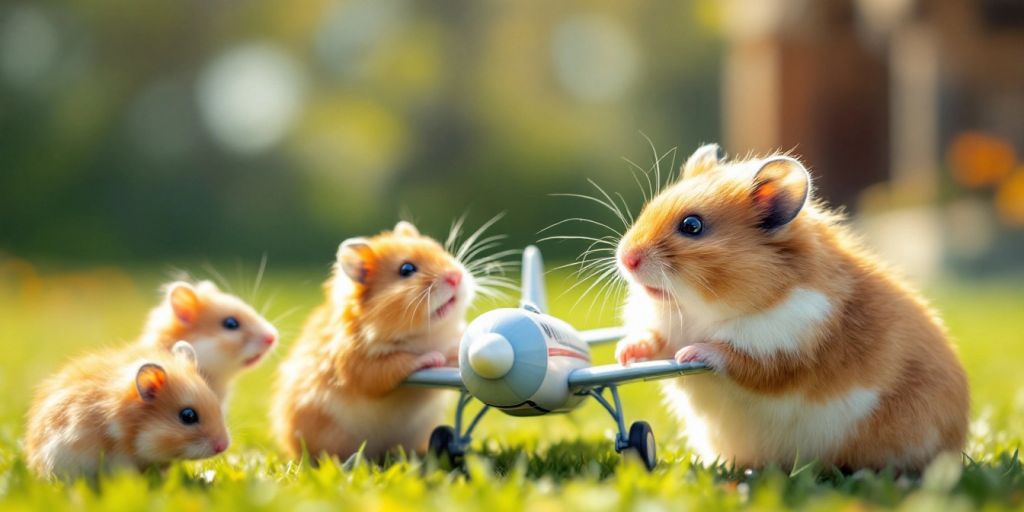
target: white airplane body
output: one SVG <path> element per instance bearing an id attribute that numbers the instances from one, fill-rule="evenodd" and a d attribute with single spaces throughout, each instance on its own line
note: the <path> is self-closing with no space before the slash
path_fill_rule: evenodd
<path id="1" fill-rule="evenodd" d="M 492 407 L 514 416 L 530 416 L 568 412 L 578 407 L 588 395 L 601 403 L 617 422 L 619 429 L 615 445 L 616 451 L 636 451 L 649 470 L 657 463 L 653 435 L 647 422 L 635 422 L 627 432 L 616 387 L 623 383 L 667 378 L 708 371 L 704 365 L 696 363 L 681 364 L 671 360 L 643 362 L 624 366 L 617 364 L 592 366 L 590 346 L 620 339 L 624 334 L 623 328 L 606 328 L 580 332 L 566 322 L 547 314 L 543 280 L 543 266 L 539 250 L 531 245 L 523 253 L 523 299 L 519 308 L 502 308 L 483 313 L 469 324 L 460 343 L 459 367 L 427 369 L 415 372 L 405 381 L 406 385 L 453 388 L 461 392 L 455 419 L 455 428 L 439 426 L 431 436 L 430 449 L 436 455 L 446 455 L 453 461 L 465 454 L 473 430 L 486 411 Z M 463 432 L 462 414 L 473 397 L 485 405 Z M 609 402 L 604 396 L 604 390 L 610 391 L 613 401 Z"/>

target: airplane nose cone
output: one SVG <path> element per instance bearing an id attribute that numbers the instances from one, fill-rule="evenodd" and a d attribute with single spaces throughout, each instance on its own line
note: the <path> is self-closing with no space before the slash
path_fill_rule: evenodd
<path id="1" fill-rule="evenodd" d="M 511 369 L 515 360 L 515 354 L 511 343 L 500 334 L 491 332 L 483 334 L 471 343 L 468 350 L 468 363 L 475 373 L 484 378 L 497 379 L 506 375 Z"/>

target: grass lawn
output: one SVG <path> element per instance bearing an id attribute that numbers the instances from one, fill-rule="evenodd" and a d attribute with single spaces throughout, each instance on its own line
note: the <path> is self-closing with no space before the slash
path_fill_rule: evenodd
<path id="1" fill-rule="evenodd" d="M 619 510 L 629 508 L 664 510 L 798 507 L 825 510 L 899 506 L 919 510 L 1024 507 L 1024 477 L 1016 453 L 1024 432 L 1024 279 L 987 284 L 948 282 L 929 291 L 956 338 L 973 387 L 972 434 L 964 460 L 940 460 L 919 480 L 866 473 L 844 476 L 810 469 L 789 474 L 768 470 L 749 475 L 734 474 L 726 468 L 706 469 L 693 465 L 673 419 L 663 409 L 657 384 L 638 384 L 623 390 L 628 421 L 644 418 L 652 424 L 659 446 L 660 466 L 650 475 L 634 464 L 621 464 L 611 445 L 612 422 L 594 402 L 569 415 L 519 419 L 493 413 L 485 418 L 475 440 L 467 476 L 427 470 L 418 460 L 400 461 L 384 467 L 323 465 L 315 470 L 281 458 L 268 435 L 266 411 L 273 372 L 311 307 L 319 301 L 325 270 L 285 271 L 271 267 L 262 287 L 254 295 L 245 284 L 252 280 L 226 273 L 242 296 L 258 304 L 273 296 L 266 316 L 278 316 L 284 342 L 275 355 L 238 381 L 228 415 L 234 443 L 226 455 L 206 461 L 174 465 L 165 475 L 124 473 L 105 477 L 95 488 L 83 482 L 58 485 L 37 480 L 26 471 L 19 442 L 33 386 L 72 356 L 99 346 L 135 338 L 147 311 L 158 299 L 155 289 L 164 276 L 164 269 L 41 271 L 23 262 L 0 259 L 0 390 L 0 509 L 217 510 L 285 509 L 303 511 L 353 509 L 523 510 Z M 574 293 L 555 300 L 567 282 L 562 277 L 552 285 L 553 312 L 585 328 L 613 322 L 615 309 L 585 302 L 573 309 Z M 598 351 L 598 362 L 611 362 L 610 348 Z"/>

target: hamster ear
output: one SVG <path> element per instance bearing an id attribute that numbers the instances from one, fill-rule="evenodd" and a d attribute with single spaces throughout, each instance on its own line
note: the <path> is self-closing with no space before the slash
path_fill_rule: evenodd
<path id="1" fill-rule="evenodd" d="M 173 355 L 181 361 L 191 364 L 193 366 L 198 367 L 197 362 L 197 356 L 193 346 L 188 342 L 184 340 L 178 340 L 173 346 L 171 350 Z"/>
<path id="2" fill-rule="evenodd" d="M 367 239 L 363 238 L 352 238 L 342 242 L 339 247 L 337 255 L 338 264 L 343 272 L 352 280 L 359 283 L 365 284 L 369 273 L 370 266 L 373 256 L 373 252 Z"/>
<path id="3" fill-rule="evenodd" d="M 183 282 L 177 282 L 172 284 L 168 290 L 167 299 L 176 317 L 183 323 L 187 324 L 193 322 L 198 316 L 200 307 L 200 303 L 195 289 L 189 283 Z"/>
<path id="4" fill-rule="evenodd" d="M 136 388 L 139 395 L 144 401 L 150 401 L 156 398 L 156 397 L 165 386 L 167 377 L 165 371 L 161 366 L 151 363 L 147 363 L 140 366 L 136 376 Z"/>
<path id="5" fill-rule="evenodd" d="M 683 166 L 680 173 L 680 177 L 684 179 L 696 176 L 716 168 L 719 161 L 719 146 L 713 143 L 703 145 L 699 148 L 691 155 Z"/>
<path id="6" fill-rule="evenodd" d="M 415 237 L 420 235 L 420 233 L 416 227 L 412 223 L 403 220 L 398 222 L 393 229 L 393 233 L 397 235 L 404 236 Z"/>
<path id="7" fill-rule="evenodd" d="M 775 229 L 792 221 L 803 208 L 809 195 L 810 181 L 808 172 L 800 162 L 790 157 L 775 157 L 766 161 L 755 175 L 752 196 L 755 205 L 761 212 L 760 228 L 768 230 Z"/>

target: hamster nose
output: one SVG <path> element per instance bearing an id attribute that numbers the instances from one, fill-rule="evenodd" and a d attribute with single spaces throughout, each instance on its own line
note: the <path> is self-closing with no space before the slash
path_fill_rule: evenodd
<path id="1" fill-rule="evenodd" d="M 621 258 L 623 264 L 627 269 L 631 271 L 635 271 L 639 267 L 643 260 L 643 258 L 638 250 L 631 250 L 624 253 Z"/>
<path id="2" fill-rule="evenodd" d="M 275 334 L 269 334 L 265 336 L 263 340 L 265 345 L 269 346 L 274 344 L 276 340 L 277 339 Z"/>
<path id="3" fill-rule="evenodd" d="M 444 278 L 445 282 L 453 287 L 457 287 L 461 282 L 463 276 L 461 272 L 457 271 L 451 271 L 446 274 Z"/>
<path id="4" fill-rule="evenodd" d="M 222 439 L 214 441 L 213 445 L 213 449 L 216 454 L 223 453 L 227 449 L 229 445 L 229 441 L 226 439 Z"/>

